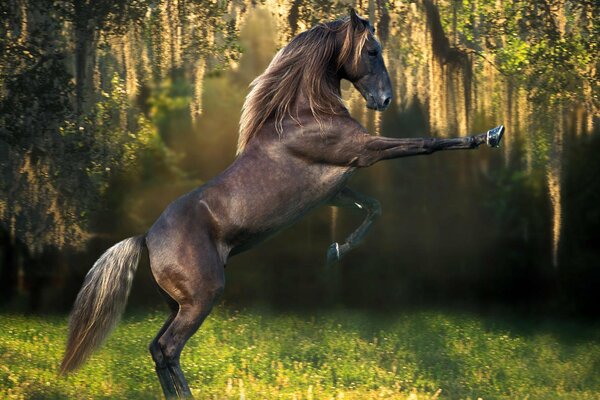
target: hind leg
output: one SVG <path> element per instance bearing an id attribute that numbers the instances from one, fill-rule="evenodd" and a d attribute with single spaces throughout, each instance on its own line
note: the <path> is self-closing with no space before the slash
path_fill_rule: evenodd
<path id="1" fill-rule="evenodd" d="M 176 301 L 179 307 L 176 314 L 157 341 L 158 348 L 160 355 L 157 369 L 166 368 L 171 379 L 166 381 L 164 390 L 166 397 L 193 397 L 180 366 L 180 358 L 181 352 L 188 339 L 194 334 L 208 315 L 224 288 L 224 266 L 214 244 L 207 235 L 198 235 L 194 240 L 189 235 L 181 242 L 157 252 L 164 259 L 173 260 L 169 262 L 152 259 L 152 251 L 150 251 L 152 268 L 156 281 L 167 294 Z"/>
<path id="2" fill-rule="evenodd" d="M 162 294 L 165 298 L 170 308 L 170 314 L 157 334 L 150 344 L 149 348 L 152 358 L 155 363 L 155 369 L 164 394 L 166 398 L 176 397 L 175 385 L 167 367 L 165 360 L 159 345 L 158 341 L 172 322 L 177 314 L 179 307 L 178 303 L 169 296 L 163 290 L 159 288 Z"/>

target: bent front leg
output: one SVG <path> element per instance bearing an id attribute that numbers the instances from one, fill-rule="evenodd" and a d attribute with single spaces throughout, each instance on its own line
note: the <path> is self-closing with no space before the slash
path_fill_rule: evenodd
<path id="1" fill-rule="evenodd" d="M 482 134 L 471 136 L 455 138 L 395 138 L 371 136 L 366 143 L 362 156 L 355 159 L 355 165 L 359 167 L 369 166 L 379 161 L 389 159 L 428 154 L 443 150 L 474 149 L 485 143 L 492 147 L 499 147 L 505 128 L 501 125 Z"/>
<path id="2" fill-rule="evenodd" d="M 367 214 L 365 218 L 359 227 L 347 237 L 341 245 L 337 242 L 330 245 L 327 254 L 327 265 L 329 266 L 338 261 L 353 248 L 357 246 L 363 240 L 374 221 L 381 213 L 381 207 L 379 201 L 375 199 L 352 190 L 346 187 L 333 198 L 329 204 L 336 207 L 357 208 L 365 210 Z"/>

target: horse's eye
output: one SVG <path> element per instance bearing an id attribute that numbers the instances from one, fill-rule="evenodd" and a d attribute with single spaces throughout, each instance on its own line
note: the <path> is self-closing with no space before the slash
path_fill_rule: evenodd
<path id="1" fill-rule="evenodd" d="M 371 57 L 376 57 L 378 54 L 378 50 L 376 49 L 372 49 L 374 50 L 368 50 L 368 55 Z"/>

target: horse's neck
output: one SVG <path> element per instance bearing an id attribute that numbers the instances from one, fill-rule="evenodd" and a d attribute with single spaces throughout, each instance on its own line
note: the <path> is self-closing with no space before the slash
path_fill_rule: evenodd
<path id="1" fill-rule="evenodd" d="M 310 102 L 307 95 L 303 89 L 299 90 L 296 98 L 293 103 L 292 108 L 292 116 L 296 112 L 299 114 L 309 113 L 308 114 L 312 115 L 312 111 Z M 341 98 L 341 80 L 337 77 L 330 77 L 326 78 L 323 78 L 327 80 L 326 84 L 331 86 L 337 95 L 337 96 Z M 335 111 L 341 114 L 347 113 L 347 108 L 341 103 L 337 106 Z"/>

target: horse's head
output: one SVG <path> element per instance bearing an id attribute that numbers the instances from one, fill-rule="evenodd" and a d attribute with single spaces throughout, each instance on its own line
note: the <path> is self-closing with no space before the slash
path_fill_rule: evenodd
<path id="1" fill-rule="evenodd" d="M 366 20 L 358 16 L 354 9 L 350 9 L 348 33 L 344 43 L 350 42 L 353 48 L 345 50 L 353 56 L 346 57 L 340 69 L 343 78 L 349 80 L 361 94 L 367 102 L 367 107 L 374 110 L 383 111 L 389 106 L 392 98 L 392 88 L 390 80 L 382 55 L 382 48 L 379 42 L 375 37 L 374 27 Z M 346 46 L 342 45 L 342 53 Z"/>

